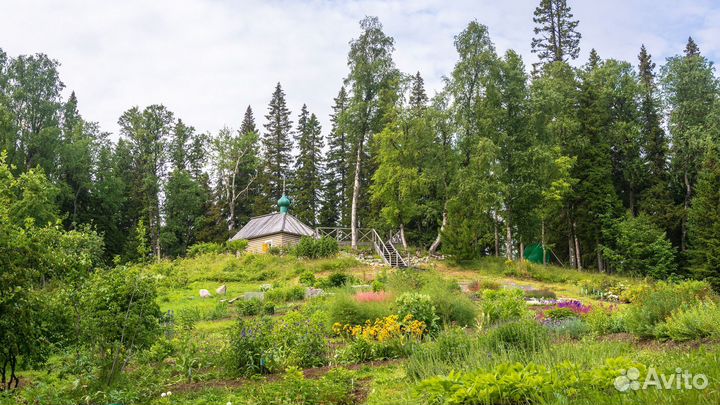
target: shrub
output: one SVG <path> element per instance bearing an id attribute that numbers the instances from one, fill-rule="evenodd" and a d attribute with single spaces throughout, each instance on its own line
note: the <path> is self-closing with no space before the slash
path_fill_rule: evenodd
<path id="1" fill-rule="evenodd" d="M 299 282 L 303 285 L 310 287 L 314 286 L 316 282 L 316 279 L 314 273 L 308 270 L 305 270 L 299 277 Z"/>
<path id="2" fill-rule="evenodd" d="M 273 327 L 271 319 L 266 317 L 259 318 L 241 318 L 237 325 L 231 333 L 230 338 L 230 358 L 228 362 L 229 371 L 242 375 L 249 375 L 269 372 L 268 351 L 272 344 L 272 329 Z"/>
<path id="3" fill-rule="evenodd" d="M 477 338 L 469 335 L 462 328 L 451 328 L 442 331 L 437 336 L 435 340 L 418 346 L 413 351 L 405 364 L 405 369 L 408 377 L 416 381 L 433 376 L 449 372 L 461 365 L 468 363 L 469 359 L 481 351 L 479 348 Z"/>
<path id="4" fill-rule="evenodd" d="M 478 314 L 478 307 L 470 298 L 463 294 L 459 293 L 440 293 L 438 294 L 433 294 L 431 298 L 440 322 L 444 325 L 456 325 L 465 327 L 474 325 Z"/>
<path id="5" fill-rule="evenodd" d="M 685 341 L 702 339 L 707 338 L 718 339 L 720 336 L 720 307 L 715 301 L 709 300 L 703 300 L 690 307 L 675 310 L 665 322 L 658 325 L 655 332 L 657 337 L 662 338 L 667 338 L 676 341 Z"/>
<path id="6" fill-rule="evenodd" d="M 667 238 L 665 232 L 654 224 L 649 216 L 642 214 L 636 217 L 628 214 L 626 218 L 615 225 L 615 239 L 612 247 L 604 246 L 604 254 L 611 266 L 620 273 L 642 276 L 647 276 L 657 279 L 665 279 L 676 271 L 677 267 L 675 259 L 675 249 Z"/>
<path id="7" fill-rule="evenodd" d="M 211 242 L 204 242 L 202 243 L 198 243 L 193 245 L 188 248 L 187 253 L 187 257 L 195 257 L 206 254 L 215 254 L 224 253 L 225 249 L 222 244 Z"/>
<path id="8" fill-rule="evenodd" d="M 237 254 L 242 252 L 245 251 L 248 245 L 248 240 L 242 239 L 241 240 L 229 241 L 228 240 L 225 244 L 225 250 L 228 252 Z"/>
<path id="9" fill-rule="evenodd" d="M 349 343 L 337 352 L 337 358 L 342 363 L 355 363 L 372 360 L 379 360 L 403 357 L 409 354 L 416 343 L 420 341 L 427 331 L 425 323 L 418 320 L 413 319 L 412 315 L 408 315 L 401 319 L 395 314 L 381 319 L 376 319 L 374 323 L 368 321 L 363 325 L 344 325 L 337 323 L 333 325 L 333 331 L 336 335 L 341 336 Z"/>
<path id="10" fill-rule="evenodd" d="M 252 298 L 254 299 L 239 301 L 237 304 L 237 310 L 240 315 L 245 316 L 255 316 L 260 314 L 262 309 L 262 301 L 256 298 Z"/>
<path id="11" fill-rule="evenodd" d="M 548 330 L 534 320 L 522 320 L 512 321 L 496 326 L 488 331 L 485 342 L 491 350 L 498 352 L 509 351 L 517 351 L 525 353 L 529 353 L 539 351 L 548 347 L 549 343 L 549 337 Z"/>
<path id="12" fill-rule="evenodd" d="M 225 302 L 218 302 L 212 310 L 207 313 L 204 317 L 205 320 L 216 320 L 223 319 L 228 317 L 228 304 Z"/>
<path id="13" fill-rule="evenodd" d="M 552 291 L 543 287 L 542 289 L 538 289 L 526 290 L 524 293 L 526 298 L 533 298 L 545 300 L 553 300 L 557 298 L 556 294 Z"/>
<path id="14" fill-rule="evenodd" d="M 497 323 L 525 318 L 529 318 L 531 315 L 524 300 L 524 295 L 522 290 L 518 289 L 504 289 L 496 291 L 490 290 L 483 291 L 482 301 L 483 323 L 493 324 Z"/>
<path id="15" fill-rule="evenodd" d="M 501 284 L 495 281 L 491 280 L 474 280 L 468 284 L 468 290 L 472 292 L 476 292 L 484 290 L 497 290 L 501 288 Z"/>
<path id="16" fill-rule="evenodd" d="M 87 282 L 85 292 L 80 299 L 82 335 L 81 339 L 90 347 L 94 349 L 103 379 L 109 383 L 113 382 L 121 370 L 120 365 L 134 352 L 150 347 L 160 334 L 159 322 L 161 315 L 156 299 L 157 295 L 154 279 L 143 275 L 137 270 L 119 267 L 110 271 L 97 271 Z M 132 340 L 127 339 L 127 336 L 133 336 Z"/>
<path id="17" fill-rule="evenodd" d="M 544 311 L 544 317 L 551 320 L 557 320 L 566 319 L 577 318 L 580 316 L 569 308 L 552 308 Z"/>
<path id="18" fill-rule="evenodd" d="M 328 345 L 325 335 L 325 326 L 318 316 L 312 316 L 308 317 L 298 311 L 292 311 L 277 321 L 272 329 L 271 370 L 283 370 L 291 366 L 306 368 L 317 367 L 325 365 L 327 361 Z"/>
<path id="19" fill-rule="evenodd" d="M 590 327 L 584 320 L 576 318 L 568 318 L 556 320 L 543 321 L 543 325 L 548 328 L 551 334 L 558 337 L 565 337 L 578 340 L 592 331 Z"/>
<path id="20" fill-rule="evenodd" d="M 334 296 L 329 303 L 329 317 L 331 323 L 352 324 L 362 324 L 369 320 L 373 321 L 391 314 L 391 303 L 385 301 L 365 302 L 359 302 L 351 295 L 342 291 Z"/>
<path id="21" fill-rule="evenodd" d="M 601 307 L 597 307 L 587 315 L 584 319 L 593 335 L 600 336 L 615 333 L 627 332 L 623 315 L 616 307 L 612 306 L 607 308 Z"/>
<path id="22" fill-rule="evenodd" d="M 232 331 L 230 337 L 230 357 L 228 366 L 231 371 L 243 375 L 274 372 L 293 366 L 305 368 L 321 366 L 327 362 L 328 345 L 324 335 L 324 326 L 317 316 L 308 317 L 298 312 L 292 312 L 275 321 L 268 317 L 244 318 L 240 319 L 237 325 Z"/>
<path id="23" fill-rule="evenodd" d="M 666 320 L 672 312 L 688 306 L 711 295 L 711 289 L 709 283 L 698 281 L 688 281 L 678 284 L 672 284 L 664 282 L 659 282 L 638 295 L 636 302 L 630 306 L 626 318 L 626 325 L 630 332 L 641 338 L 650 338 L 655 336 L 655 329 L 656 325 Z"/>
<path id="24" fill-rule="evenodd" d="M 318 281 L 316 285 L 321 288 L 336 288 L 341 287 L 345 285 L 350 282 L 351 278 L 346 274 L 342 272 L 334 272 L 327 277 Z"/>
<path id="25" fill-rule="evenodd" d="M 334 238 L 324 237 L 317 239 L 310 237 L 302 237 L 298 244 L 297 244 L 293 250 L 296 256 L 311 259 L 331 257 L 335 256 L 339 250 L 338 242 Z"/>
<path id="26" fill-rule="evenodd" d="M 275 314 L 275 306 L 274 302 L 270 301 L 265 301 L 263 305 L 263 313 L 267 315 L 271 315 Z"/>
<path id="27" fill-rule="evenodd" d="M 410 314 L 415 319 L 424 323 L 429 331 L 432 333 L 436 332 L 439 328 L 439 319 L 436 314 L 435 306 L 433 305 L 431 297 L 425 294 L 413 293 L 408 292 L 401 295 L 395 300 L 395 305 L 397 309 L 397 314 L 403 318 Z"/>
<path id="28" fill-rule="evenodd" d="M 305 299 L 305 287 L 299 286 L 292 286 L 288 287 L 275 288 L 270 290 L 265 293 L 265 298 L 272 301 L 278 302 L 282 302 L 299 301 Z"/>

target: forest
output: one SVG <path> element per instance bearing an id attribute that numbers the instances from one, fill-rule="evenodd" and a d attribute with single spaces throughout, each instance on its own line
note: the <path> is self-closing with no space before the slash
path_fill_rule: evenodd
<path id="1" fill-rule="evenodd" d="M 420 72 L 400 72 L 393 59 L 396 44 L 376 16 L 363 18 L 347 52 L 347 74 L 339 84 L 328 129 L 305 104 L 300 111 L 290 111 L 282 83 L 268 83 L 269 104 L 260 111 L 247 106 L 242 117 L 228 117 L 239 124 L 211 134 L 191 125 L 162 104 L 129 107 L 118 116 L 119 134 L 111 134 L 80 112 L 75 91 L 67 97 L 57 60 L 46 54 L 8 55 L 0 48 L 0 334 L 1 403 L 172 403 L 156 389 L 179 384 L 175 381 L 137 388 L 138 378 L 150 378 L 163 350 L 186 353 L 201 330 L 213 345 L 225 330 L 269 329 L 268 336 L 279 336 L 293 322 L 268 326 L 253 317 L 263 312 L 287 317 L 324 311 L 305 296 L 311 289 L 338 290 L 327 305 L 331 320 L 307 321 L 322 336 L 323 325 L 340 324 L 334 338 L 349 339 L 348 350 L 333 357 L 298 355 L 272 369 L 263 362 L 258 375 L 290 370 L 279 388 L 252 389 L 252 403 L 358 403 L 366 400 L 368 384 L 346 388 L 354 370 L 332 371 L 318 380 L 294 375 L 301 369 L 408 358 L 406 365 L 389 364 L 386 383 L 402 368 L 407 387 L 421 384 L 435 395 L 427 403 L 518 403 L 505 397 L 471 402 L 447 402 L 426 363 L 438 334 L 451 343 L 465 339 L 448 325 L 486 330 L 489 325 L 529 321 L 526 315 L 507 315 L 525 302 L 493 284 L 532 282 L 535 289 L 558 289 L 597 308 L 607 302 L 631 306 L 626 325 L 613 330 L 611 314 L 597 330 L 653 339 L 687 341 L 672 332 L 680 310 L 692 313 L 696 300 L 720 320 L 716 291 L 720 291 L 720 84 L 714 66 L 691 36 L 676 55 L 660 61 L 640 42 L 636 61 L 605 59 L 593 49 L 587 61 L 578 61 L 583 30 L 566 0 L 541 0 L 532 17 L 535 27 L 531 47 L 539 62 L 527 65 L 516 51 L 497 52 L 489 27 L 474 19 L 454 38 L 458 59 L 438 90 L 429 95 Z M 225 242 L 253 217 L 277 211 L 276 200 L 285 193 L 292 198 L 291 214 L 310 226 L 351 228 L 352 245 L 318 260 L 292 250 L 262 257 L 241 252 L 245 246 Z M 399 233 L 404 253 L 432 264 L 418 266 L 420 281 L 370 266 L 357 258 L 359 228 Z M 270 310 L 253 301 L 229 315 L 227 302 L 202 301 L 204 313 L 192 315 L 185 298 L 204 286 L 227 284 L 237 292 L 252 291 L 265 282 L 277 291 Z M 213 380 L 231 357 L 234 376 L 250 377 L 252 365 L 243 366 L 243 340 L 231 332 L 224 360 L 193 360 L 178 354 L 167 375 L 187 377 L 188 368 L 202 375 L 200 362 L 213 369 L 199 380 Z M 353 338 L 366 332 L 361 325 L 374 319 L 379 330 L 401 321 L 400 334 L 434 341 L 418 351 L 353 347 Z M 336 309 L 354 305 L 350 284 L 372 285 L 367 309 Z M 632 314 L 633 307 L 672 296 L 662 315 Z M 293 389 L 314 391 L 319 397 L 273 402 L 267 399 Z M 524 261 L 527 246 L 542 246 L 542 265 Z M 470 354 L 505 332 L 491 329 L 483 343 L 466 343 Z M 435 359 L 436 374 L 448 374 L 455 359 Z M 388 401 L 393 385 L 380 389 L 367 403 Z M 568 309 L 589 325 L 585 333 L 597 332 L 581 307 Z M 527 350 L 536 353 L 544 332 L 536 332 Z M 322 391 L 345 392 L 343 402 L 333 402 Z M 457 276 L 464 294 L 442 284 Z M 52 380 L 43 380 L 41 369 L 58 371 Z M 700 336 L 702 340 L 720 337 L 719 328 Z M 503 367 L 498 359 L 486 364 L 467 362 L 481 367 Z M 544 402 L 527 391 L 524 403 Z M 455 302 L 440 302 L 445 287 Z M 357 319 L 335 314 L 362 311 Z M 197 323 L 227 322 L 217 329 Z M 209 396 L 206 403 L 218 403 L 225 396 Z M 166 332 L 171 323 L 182 340 Z M 626 353 L 628 347 L 612 347 L 609 352 Z M 640 402 L 657 402 L 657 397 L 645 396 Z M 523 360 L 505 352 L 503 360 Z M 535 324 L 521 328 L 535 333 Z"/>

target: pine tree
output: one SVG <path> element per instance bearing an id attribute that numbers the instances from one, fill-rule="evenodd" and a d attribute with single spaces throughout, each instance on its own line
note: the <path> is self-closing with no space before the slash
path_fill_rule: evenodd
<path id="1" fill-rule="evenodd" d="M 702 166 L 696 189 L 689 212 L 688 234 L 689 238 L 689 247 L 688 254 L 693 271 L 696 278 L 709 281 L 716 290 L 720 290 L 720 204 L 717 204 L 720 200 L 720 161 L 716 145 L 708 146 Z"/>
<path id="2" fill-rule="evenodd" d="M 303 105 L 299 118 L 295 138 L 300 151 L 295 163 L 295 174 L 293 178 L 294 213 L 301 221 L 314 226 L 317 222 L 317 214 L 319 209 L 320 193 L 322 184 L 321 180 L 322 168 L 322 154 L 323 142 L 320 124 L 315 115 L 308 112 L 307 106 Z"/>
<path id="3" fill-rule="evenodd" d="M 343 85 L 334 101 L 333 111 L 330 118 L 331 124 L 331 129 L 327 136 L 327 146 L 326 167 L 324 171 L 324 186 L 322 198 L 322 206 L 319 216 L 319 223 L 324 226 L 349 226 L 349 197 L 351 193 L 349 181 L 350 143 L 343 119 L 345 113 L 348 107 L 348 96 Z"/>
<path id="4" fill-rule="evenodd" d="M 573 16 L 566 0 L 541 0 L 539 6 L 535 9 L 533 21 L 536 25 L 533 32 L 536 36 L 531 43 L 532 52 L 537 54 L 541 64 L 578 58 L 579 52 L 579 42 L 582 36 L 577 30 L 578 20 L 573 20 Z"/>
<path id="5" fill-rule="evenodd" d="M 252 109 L 249 104 L 246 110 L 244 116 L 240 129 L 240 134 L 246 134 L 250 132 L 258 133 Z"/>
<path id="6" fill-rule="evenodd" d="M 598 67 L 600 64 L 602 60 L 597 52 L 594 48 L 592 48 L 589 55 L 588 62 L 586 66 L 588 70 L 591 70 Z"/>
<path id="7" fill-rule="evenodd" d="M 292 178 L 290 170 L 292 162 L 292 157 L 291 153 L 293 146 L 291 135 L 292 129 L 291 113 L 286 104 L 285 95 L 280 83 L 277 84 L 268 107 L 268 112 L 265 117 L 267 121 L 265 125 L 265 132 L 262 139 L 263 153 L 263 165 L 260 200 L 256 204 L 256 211 L 270 212 L 283 191 L 283 177 Z"/>

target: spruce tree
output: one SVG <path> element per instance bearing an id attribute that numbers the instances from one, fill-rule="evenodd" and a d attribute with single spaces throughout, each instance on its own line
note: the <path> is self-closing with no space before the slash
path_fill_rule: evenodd
<path id="1" fill-rule="evenodd" d="M 639 202 L 639 209 L 648 215 L 649 219 L 662 229 L 672 238 L 677 230 L 675 203 L 670 188 L 670 182 L 668 170 L 668 153 L 669 143 L 661 122 L 660 103 L 655 75 L 655 65 L 645 46 L 642 45 L 638 57 L 639 63 L 638 67 L 640 95 L 639 117 L 641 130 L 641 138 L 643 154 L 647 166 L 648 176 L 648 185 L 642 192 Z"/>
<path id="2" fill-rule="evenodd" d="M 313 226 L 317 223 L 317 215 L 319 208 L 321 186 L 322 156 L 323 141 L 319 122 L 315 114 L 310 114 L 306 105 L 303 105 L 298 121 L 295 139 L 298 145 L 299 153 L 295 163 L 295 172 L 292 185 L 294 205 L 293 213 L 302 221 Z"/>
<path id="3" fill-rule="evenodd" d="M 689 249 L 688 254 L 693 272 L 696 278 L 709 281 L 716 290 L 720 290 L 720 187 L 720 160 L 718 153 L 717 146 L 708 146 L 699 176 L 696 189 L 689 212 Z"/>
<path id="4" fill-rule="evenodd" d="M 535 9 L 533 21 L 536 25 L 534 32 L 535 36 L 531 43 L 532 52 L 537 54 L 541 64 L 576 59 L 579 54 L 579 43 L 581 35 L 577 30 L 578 20 L 574 20 L 571 10 L 566 0 L 541 0 L 539 6 Z"/>
<path id="5" fill-rule="evenodd" d="M 267 121 L 262 139 L 263 153 L 263 166 L 262 177 L 260 182 L 262 191 L 256 207 L 258 211 L 270 212 L 275 206 L 277 199 L 281 196 L 283 187 L 283 177 L 292 178 L 291 168 L 292 158 L 291 152 L 293 147 L 291 135 L 292 129 L 292 122 L 290 118 L 290 111 L 286 105 L 285 94 L 279 82 L 277 84 L 268 107 L 268 112 L 265 117 Z"/>
<path id="6" fill-rule="evenodd" d="M 327 136 L 327 147 L 326 166 L 324 172 L 324 185 L 322 199 L 322 206 L 319 216 L 319 223 L 324 226 L 349 226 L 349 213 L 350 207 L 348 203 L 350 199 L 351 191 L 349 180 L 350 144 L 343 120 L 344 115 L 348 107 L 348 95 L 343 85 L 334 101 L 333 111 L 330 118 L 331 124 L 331 129 Z"/>
<path id="7" fill-rule="evenodd" d="M 240 129 L 240 134 L 246 134 L 250 132 L 258 133 L 252 109 L 249 104 L 246 110 L 244 116 Z"/>
<path id="8" fill-rule="evenodd" d="M 692 37 L 688 37 L 688 41 L 685 48 L 684 53 L 685 57 L 699 56 L 700 54 L 700 50 L 698 46 L 695 42 Z"/>
<path id="9" fill-rule="evenodd" d="M 425 90 L 424 81 L 419 71 L 412 77 L 412 85 L 409 98 L 409 106 L 412 111 L 421 112 L 427 105 L 428 101 L 428 97 Z"/>

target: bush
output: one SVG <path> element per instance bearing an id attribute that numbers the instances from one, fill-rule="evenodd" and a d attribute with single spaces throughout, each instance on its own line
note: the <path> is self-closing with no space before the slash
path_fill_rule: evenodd
<path id="1" fill-rule="evenodd" d="M 672 284 L 664 282 L 659 282 L 638 295 L 636 302 L 630 306 L 626 318 L 626 325 L 630 332 L 641 338 L 651 338 L 655 336 L 655 327 L 670 316 L 672 312 L 689 306 L 711 295 L 711 289 L 709 283 L 698 281 L 687 281 L 679 284 Z"/>
<path id="2" fill-rule="evenodd" d="M 382 318 L 391 314 L 391 303 L 386 301 L 364 302 L 358 302 L 352 295 L 342 292 L 335 295 L 328 304 L 329 308 L 329 316 L 331 323 L 352 324 L 362 324 L 369 320 L 371 322 L 377 319 Z"/>
<path id="3" fill-rule="evenodd" d="M 228 252 L 237 254 L 245 251 L 248 245 L 248 240 L 242 239 L 241 240 L 229 241 L 228 240 L 225 244 L 225 250 Z"/>
<path id="4" fill-rule="evenodd" d="M 670 339 L 676 341 L 683 341 L 696 340 L 708 338 L 716 339 L 720 338 L 720 306 L 714 301 L 708 300 L 698 302 L 692 306 L 675 310 L 665 322 L 658 325 L 655 332 L 657 337 Z"/>
<path id="5" fill-rule="evenodd" d="M 505 323 L 497 326 L 489 330 L 486 336 L 486 343 L 490 349 L 496 352 L 515 351 L 526 353 L 536 352 L 549 347 L 549 337 L 548 330 L 537 322 L 532 320 L 519 320 Z"/>
<path id="6" fill-rule="evenodd" d="M 524 294 L 522 290 L 518 289 L 503 289 L 501 290 L 484 290 L 482 299 L 483 323 L 492 324 L 531 317 L 531 314 L 524 299 Z"/>
<path id="7" fill-rule="evenodd" d="M 449 293 L 443 294 L 433 294 L 431 298 L 440 322 L 444 325 L 456 325 L 464 327 L 473 326 L 476 320 L 478 312 L 478 306 L 469 298 L 463 294 L 457 293 L 453 294 Z"/>
<path id="8" fill-rule="evenodd" d="M 351 277 L 346 274 L 342 272 L 334 272 L 327 277 L 316 281 L 316 286 L 320 288 L 338 288 L 346 285 L 351 281 Z"/>
<path id="9" fill-rule="evenodd" d="M 643 214 L 636 217 L 628 214 L 626 218 L 615 225 L 615 235 L 613 247 L 604 247 L 604 254 L 610 264 L 617 272 L 630 275 L 647 276 L 657 279 L 665 279 L 676 271 L 677 267 L 675 259 L 675 249 L 667 238 L 665 232 L 654 224 L 648 216 Z"/>
<path id="10" fill-rule="evenodd" d="M 405 364 L 405 369 L 408 377 L 416 381 L 433 376 L 446 373 L 452 370 L 457 369 L 458 365 L 463 365 L 480 352 L 477 338 L 469 335 L 462 328 L 451 328 L 443 331 L 438 334 L 435 340 L 418 346 L 411 354 Z"/>
<path id="11" fill-rule="evenodd" d="M 545 311 L 544 315 L 547 319 L 554 320 L 571 319 L 580 317 L 575 312 L 568 308 L 552 308 Z"/>
<path id="12" fill-rule="evenodd" d="M 198 243 L 193 245 L 188 248 L 187 253 L 187 257 L 195 257 L 206 254 L 219 254 L 224 252 L 226 250 L 222 244 L 211 242 L 205 243 Z"/>
<path id="13" fill-rule="evenodd" d="M 306 288 L 301 286 L 292 286 L 288 287 L 275 288 L 270 290 L 265 293 L 265 298 L 272 301 L 278 302 L 282 302 L 299 301 L 305 299 L 305 294 Z"/>
<path id="14" fill-rule="evenodd" d="M 238 301 L 237 306 L 237 310 L 240 315 L 245 316 L 255 316 L 260 314 L 262 310 L 262 305 L 263 307 L 262 301 L 256 298 L 248 300 Z"/>
<path id="15" fill-rule="evenodd" d="M 478 292 L 484 290 L 497 290 L 501 288 L 501 284 L 495 281 L 491 280 L 474 280 L 468 284 L 468 290 L 472 292 Z"/>
<path id="16" fill-rule="evenodd" d="M 339 249 L 338 241 L 333 238 L 325 237 L 318 239 L 310 237 L 302 237 L 299 242 L 294 248 L 293 251 L 296 256 L 304 258 L 313 259 L 332 257 L 338 253 Z"/>
<path id="17" fill-rule="evenodd" d="M 344 325 L 337 323 L 333 325 L 333 332 L 337 335 L 343 337 L 349 344 L 337 351 L 336 356 L 340 363 L 356 363 L 373 360 L 380 360 L 396 358 L 407 356 L 427 332 L 425 323 L 414 319 L 410 314 L 401 319 L 395 314 L 381 319 L 376 319 L 374 323 L 367 322 L 363 325 Z"/>
<path id="18" fill-rule="evenodd" d="M 303 285 L 310 287 L 314 287 L 316 283 L 316 279 L 314 274 L 312 271 L 306 270 L 299 277 L 299 282 Z"/>
<path id="19" fill-rule="evenodd" d="M 553 300 L 557 298 L 556 294 L 552 291 L 543 287 L 542 289 L 538 289 L 526 290 L 524 294 L 526 298 L 532 298 L 546 300 Z"/>
<path id="20" fill-rule="evenodd" d="M 228 364 L 230 371 L 242 375 L 249 375 L 261 373 L 276 372 L 291 367 L 311 368 L 324 365 L 327 361 L 328 345 L 324 335 L 324 326 L 317 316 L 308 317 L 298 312 L 292 312 L 275 321 L 268 317 L 252 318 L 241 318 L 235 328 L 231 331 L 230 340 L 230 356 Z"/>
<path id="21" fill-rule="evenodd" d="M 543 325 L 548 328 L 551 334 L 558 337 L 566 337 L 572 339 L 579 339 L 591 332 L 591 328 L 584 320 L 576 318 L 566 318 L 557 320 L 544 321 Z"/>
<path id="22" fill-rule="evenodd" d="M 584 318 L 590 330 L 590 332 L 597 336 L 601 336 L 610 334 L 627 332 L 627 329 L 625 325 L 623 314 L 615 309 L 614 307 L 604 308 L 599 308 L 597 307 Z"/>
<path id="23" fill-rule="evenodd" d="M 248 318 L 240 319 L 237 325 L 230 334 L 230 357 L 228 363 L 229 371 L 242 375 L 249 375 L 269 372 L 269 358 L 268 351 L 272 344 L 272 322 L 270 318 L 264 317 L 260 318 Z"/>
<path id="24" fill-rule="evenodd" d="M 439 330 L 439 319 L 436 313 L 435 307 L 430 296 L 423 294 L 407 292 L 401 295 L 395 300 L 395 305 L 397 309 L 397 314 L 402 318 L 410 315 L 415 319 L 424 323 L 429 331 L 433 333 Z"/>
<path id="25" fill-rule="evenodd" d="M 82 341 L 94 349 L 103 380 L 112 383 L 121 370 L 120 366 L 133 352 L 151 347 L 160 334 L 159 322 L 161 315 L 156 299 L 157 295 L 154 279 L 143 275 L 138 270 L 119 267 L 110 271 L 99 271 L 87 280 L 85 291 L 80 300 L 82 331 Z M 131 340 L 126 338 L 132 336 Z"/>
<path id="26" fill-rule="evenodd" d="M 271 315 L 275 314 L 275 306 L 274 302 L 270 301 L 265 301 L 263 305 L 263 313 L 267 315 Z"/>

